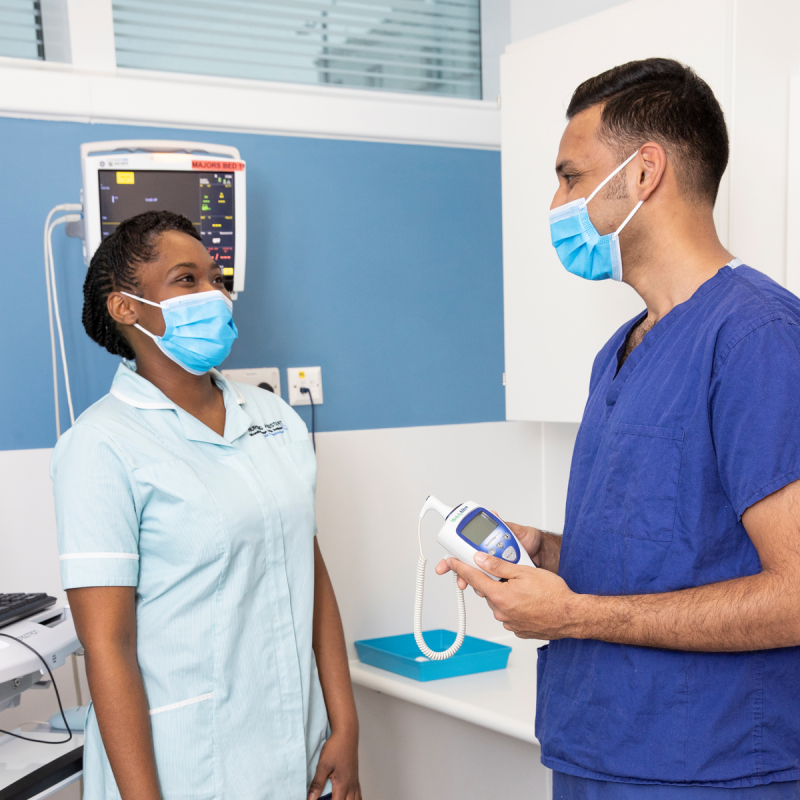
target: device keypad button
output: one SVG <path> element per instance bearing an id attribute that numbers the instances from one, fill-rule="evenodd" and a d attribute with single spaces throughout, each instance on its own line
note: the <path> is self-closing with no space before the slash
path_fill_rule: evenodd
<path id="1" fill-rule="evenodd" d="M 513 547 L 509 546 L 503 554 L 503 558 L 507 560 L 511 561 L 515 560 L 516 554 Z"/>

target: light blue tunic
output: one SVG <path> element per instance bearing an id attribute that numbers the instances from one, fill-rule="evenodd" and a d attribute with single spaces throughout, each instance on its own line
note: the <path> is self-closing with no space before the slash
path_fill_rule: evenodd
<path id="1" fill-rule="evenodd" d="M 312 648 L 316 463 L 304 422 L 280 398 L 259 388 L 227 382 L 217 371 L 211 374 L 224 393 L 226 420 L 223 438 L 169 400 L 161 391 L 123 363 L 114 378 L 111 393 L 89 408 L 59 441 L 52 462 L 63 588 L 95 586 L 136 586 L 137 654 L 150 710 L 157 771 L 164 800 L 304 800 L 330 727 Z M 119 796 L 92 709 L 87 723 L 85 751 L 85 800 L 108 800 Z"/>

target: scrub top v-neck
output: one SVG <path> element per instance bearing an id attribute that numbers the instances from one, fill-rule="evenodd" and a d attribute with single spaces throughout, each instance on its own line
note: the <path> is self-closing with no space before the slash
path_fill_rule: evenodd
<path id="1" fill-rule="evenodd" d="M 58 442 L 52 464 L 63 588 L 125 586 L 136 587 L 137 654 L 150 711 L 157 771 L 163 800 L 304 800 L 329 731 L 327 715 L 311 645 L 313 612 L 316 462 L 304 423 L 281 399 L 263 389 L 228 382 L 217 372 L 211 373 L 223 393 L 226 410 L 225 435 L 220 436 L 172 402 L 126 363 L 116 373 L 110 393 L 92 406 Z M 86 725 L 84 800 L 107 800 L 119 796 L 92 709 Z"/>
<path id="2" fill-rule="evenodd" d="M 761 561 L 740 519 L 748 507 L 800 477 L 800 300 L 749 266 L 725 267 L 651 328 L 620 367 L 627 336 L 641 316 L 622 327 L 599 353 L 592 371 L 589 396 L 573 454 L 559 573 L 575 592 L 601 595 L 626 595 L 668 592 L 759 573 Z M 544 764 L 560 772 L 596 780 L 737 787 L 800 779 L 800 648 L 738 653 L 692 653 L 568 639 L 553 642 L 540 652 L 537 727 Z"/>

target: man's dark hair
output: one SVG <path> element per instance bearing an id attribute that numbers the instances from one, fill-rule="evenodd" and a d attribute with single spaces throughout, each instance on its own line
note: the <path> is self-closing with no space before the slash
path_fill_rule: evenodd
<path id="1" fill-rule="evenodd" d="M 122 222 L 114 233 L 102 242 L 91 260 L 84 284 L 84 303 L 82 315 L 83 325 L 89 337 L 115 355 L 130 359 L 135 357 L 134 351 L 109 314 L 107 307 L 107 298 L 111 292 L 123 290 L 138 295 L 139 284 L 137 268 L 142 264 L 151 262 L 157 258 L 157 240 L 160 234 L 169 231 L 176 231 L 187 234 L 200 241 L 201 237 L 190 220 L 184 216 L 167 211 L 150 211 L 138 215 Z"/>
<path id="2" fill-rule="evenodd" d="M 672 161 L 681 190 L 697 199 L 714 203 L 729 156 L 729 140 L 723 112 L 710 87 L 690 68 L 672 59 L 652 58 L 620 65 L 585 81 L 575 90 L 567 110 L 568 121 L 587 108 L 602 104 L 600 136 L 611 145 L 619 148 L 622 159 L 647 141 L 660 143 Z"/>

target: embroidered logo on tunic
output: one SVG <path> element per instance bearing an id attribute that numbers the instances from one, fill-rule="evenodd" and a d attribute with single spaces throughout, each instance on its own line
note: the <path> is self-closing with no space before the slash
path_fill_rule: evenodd
<path id="1" fill-rule="evenodd" d="M 262 435 L 266 437 L 281 434 L 287 431 L 288 429 L 281 420 L 264 425 L 253 425 L 248 428 L 248 432 L 249 436 Z"/>

